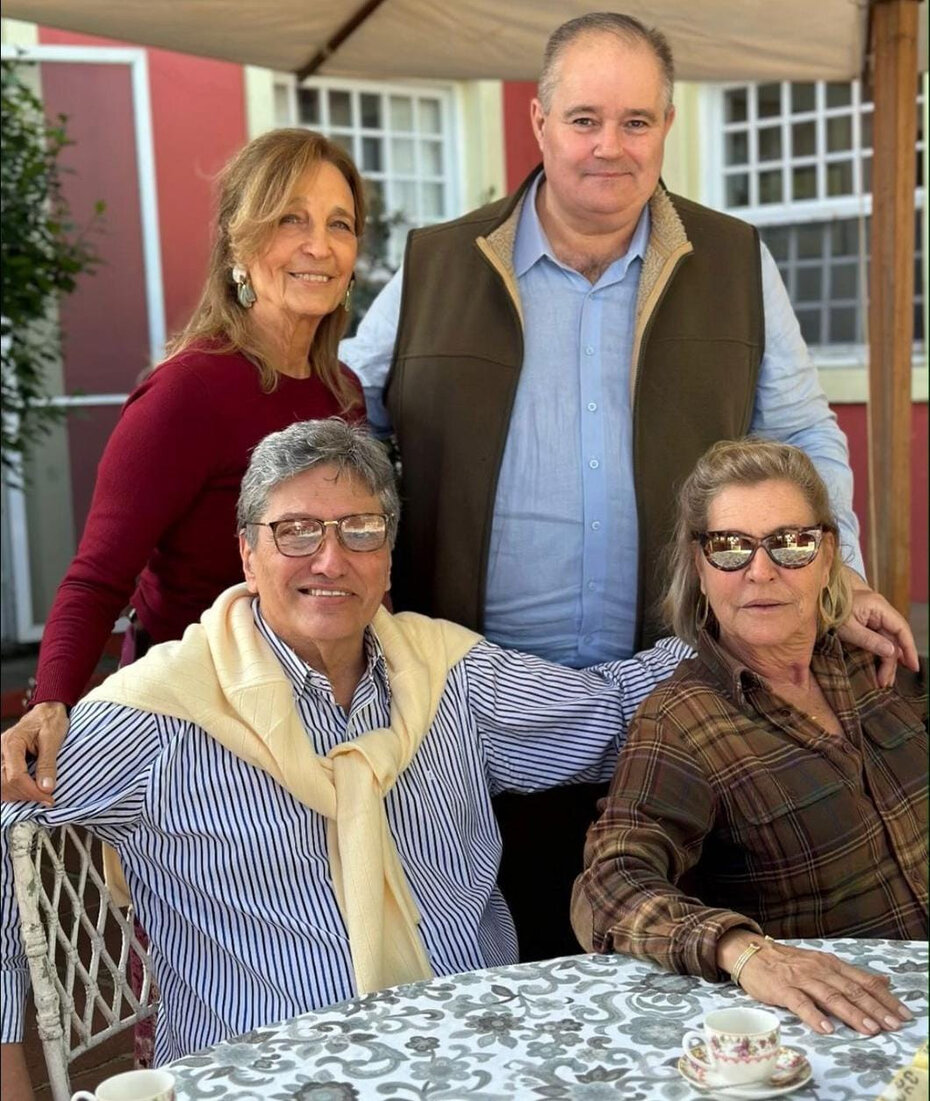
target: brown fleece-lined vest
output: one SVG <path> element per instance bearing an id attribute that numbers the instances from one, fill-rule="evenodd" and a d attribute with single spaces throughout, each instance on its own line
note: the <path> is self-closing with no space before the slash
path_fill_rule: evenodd
<path id="1" fill-rule="evenodd" d="M 516 194 L 451 222 L 409 234 L 398 337 L 385 395 L 403 460 L 403 516 L 395 557 L 394 606 L 445 618 L 482 630 L 487 560 L 497 481 L 523 358 L 522 318 L 512 262 L 513 241 L 527 180 Z M 634 472 L 640 531 L 638 646 L 648 645 L 662 633 L 654 611 L 661 584 L 660 558 L 672 528 L 676 489 L 705 449 L 717 440 L 743 436 L 750 426 L 764 333 L 759 244 L 754 227 L 667 193 L 660 185 L 651 202 L 651 233 L 641 275 L 634 340 Z"/>

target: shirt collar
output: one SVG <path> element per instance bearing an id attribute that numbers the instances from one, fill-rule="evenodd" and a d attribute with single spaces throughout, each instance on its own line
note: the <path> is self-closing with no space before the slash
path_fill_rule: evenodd
<path id="1" fill-rule="evenodd" d="M 560 266 L 564 266 L 555 256 L 539 218 L 536 202 L 539 187 L 545 175 L 540 171 L 527 190 L 520 214 L 514 246 L 513 263 L 516 276 L 521 278 L 540 258 L 547 257 Z M 650 209 L 647 202 L 640 216 L 626 254 L 610 265 L 609 272 L 618 264 L 614 277 L 621 278 L 633 261 L 644 257 L 648 244 L 651 227 Z"/>
<path id="2" fill-rule="evenodd" d="M 705 628 L 699 632 L 697 650 L 704 664 L 727 690 L 730 696 L 739 707 L 749 706 L 748 695 L 755 689 L 769 690 L 768 682 L 722 646 L 717 638 Z M 821 655 L 830 663 L 843 662 L 842 645 L 834 632 L 829 632 L 815 642 L 814 655 Z"/>
<path id="3" fill-rule="evenodd" d="M 332 694 L 332 688 L 328 679 L 308 664 L 268 626 L 260 611 L 259 600 L 256 596 L 252 602 L 252 614 L 257 629 L 270 647 L 282 666 L 297 695 L 303 696 L 310 690 Z M 389 692 L 389 686 L 383 652 L 377 637 L 369 625 L 365 632 L 363 643 L 365 656 L 365 671 L 362 677 L 378 680 Z"/>

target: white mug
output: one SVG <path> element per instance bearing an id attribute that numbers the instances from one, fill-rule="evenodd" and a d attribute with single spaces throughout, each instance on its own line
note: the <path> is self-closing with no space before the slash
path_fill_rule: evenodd
<path id="1" fill-rule="evenodd" d="M 97 1086 L 94 1092 L 82 1090 L 73 1094 L 71 1101 L 175 1101 L 175 1079 L 168 1071 L 153 1069 L 145 1069 L 126 1072 L 107 1078 Z"/>
<path id="2" fill-rule="evenodd" d="M 706 1014 L 703 1019 L 704 1032 L 688 1031 L 683 1040 L 686 1057 L 696 1066 L 709 1073 L 715 1085 L 741 1085 L 768 1080 L 775 1073 L 780 1044 L 780 1021 L 774 1014 L 760 1009 L 733 1008 L 713 1011 Z M 693 1047 L 694 1042 L 703 1047 L 703 1058 Z"/>

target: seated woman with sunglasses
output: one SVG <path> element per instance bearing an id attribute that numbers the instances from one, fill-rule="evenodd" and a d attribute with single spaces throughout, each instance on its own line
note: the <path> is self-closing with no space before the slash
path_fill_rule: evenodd
<path id="1" fill-rule="evenodd" d="M 856 937 L 924 940 L 928 932 L 927 768 L 926 697 L 903 686 L 880 688 L 873 655 L 840 642 L 833 630 L 849 612 L 850 601 L 826 490 L 807 455 L 789 445 L 749 440 L 716 444 L 704 455 L 681 490 L 664 612 L 671 627 L 698 650 L 640 706 L 599 819 L 588 832 L 584 871 L 575 884 L 571 914 L 575 932 L 585 949 L 647 957 L 669 969 L 715 981 L 730 976 L 758 1001 L 791 1009 L 817 1032 L 831 1032 L 830 1013 L 866 1035 L 895 1027 L 910 1014 L 889 992 L 884 979 L 844 964 L 833 955 L 778 944 L 780 938 Z"/>

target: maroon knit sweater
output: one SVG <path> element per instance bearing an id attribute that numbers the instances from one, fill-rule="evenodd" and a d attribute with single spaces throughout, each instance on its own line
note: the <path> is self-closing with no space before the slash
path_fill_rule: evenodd
<path id="1" fill-rule="evenodd" d="M 72 705 L 83 693 L 116 620 L 129 602 L 155 643 L 178 638 L 225 589 L 243 579 L 234 518 L 240 483 L 253 447 L 266 435 L 297 421 L 341 414 L 339 402 L 317 377 L 299 380 L 282 375 L 274 392 L 262 393 L 257 368 L 240 354 L 215 354 L 190 349 L 160 365 L 130 396 L 102 455 L 89 514 L 78 551 L 59 588 L 44 630 L 33 702 L 53 700 Z M 364 405 L 358 379 L 343 367 L 360 396 L 348 419 L 363 420 Z"/>

